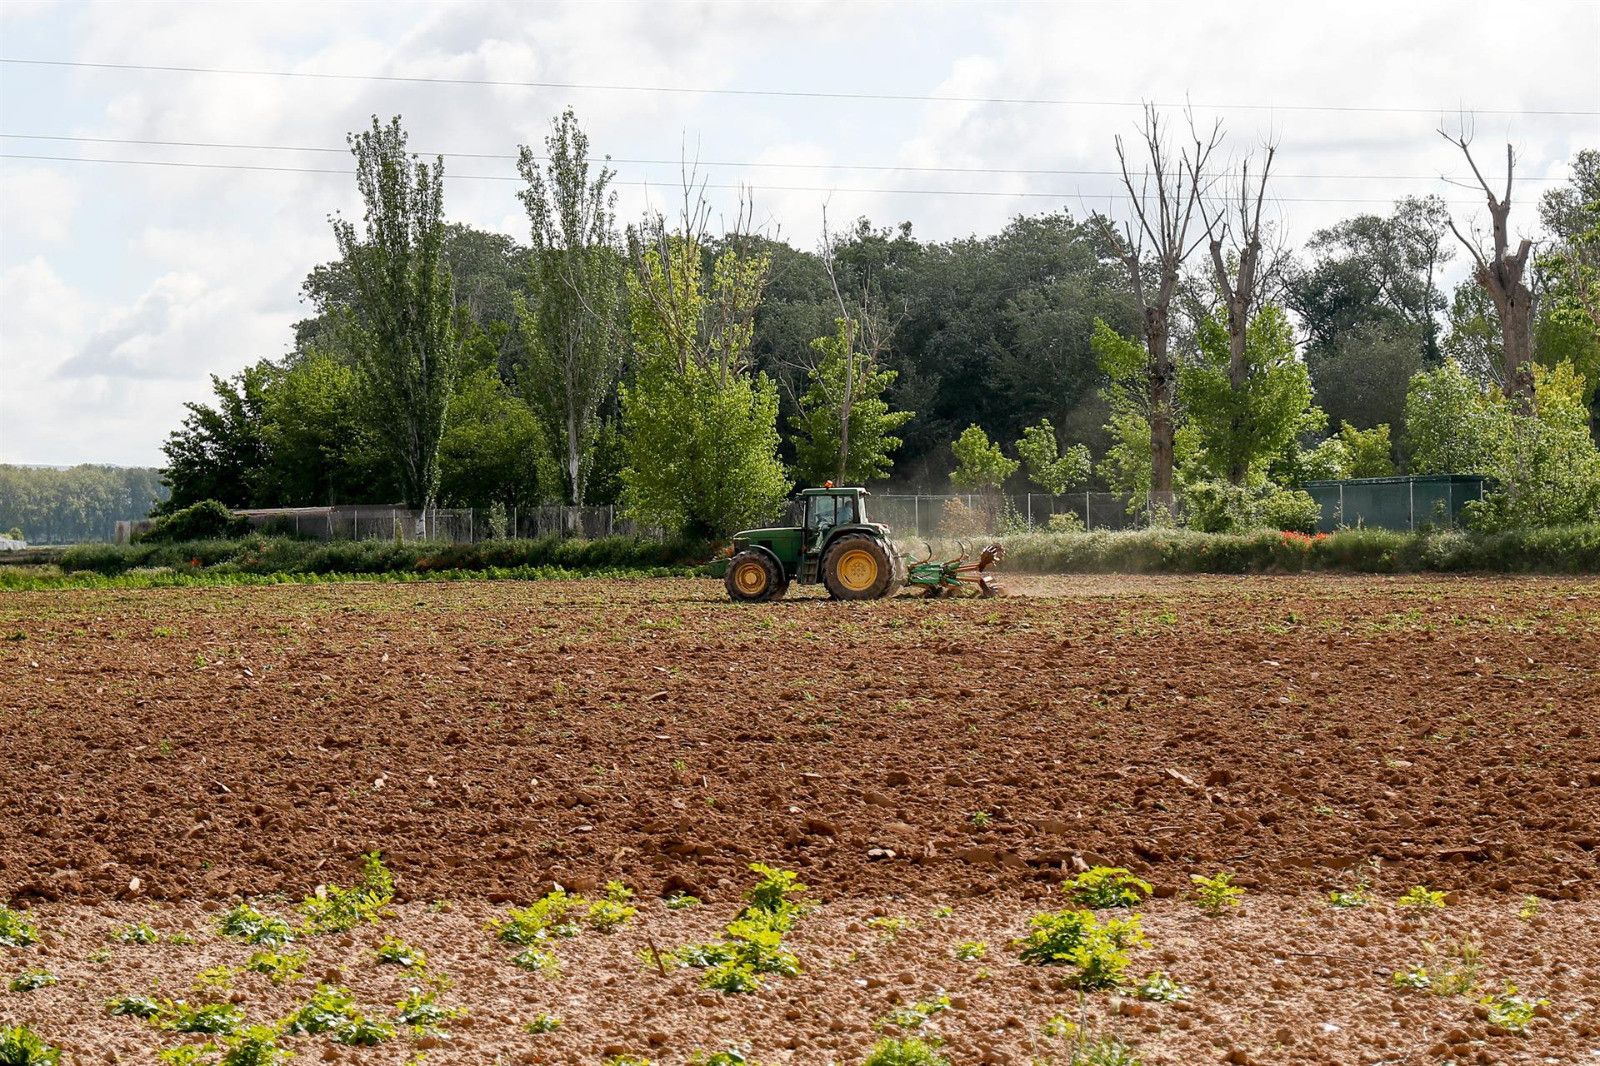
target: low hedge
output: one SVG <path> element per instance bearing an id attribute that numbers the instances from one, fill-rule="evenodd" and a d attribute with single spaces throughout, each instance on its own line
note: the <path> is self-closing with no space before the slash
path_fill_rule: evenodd
<path id="1" fill-rule="evenodd" d="M 172 544 L 146 542 L 129 545 L 83 545 L 65 549 L 55 561 L 67 572 L 85 571 L 112 577 L 134 569 L 171 568 L 197 573 L 224 566 L 231 572 L 258 574 L 377 574 L 416 572 L 513 570 L 521 568 L 550 567 L 576 571 L 686 567 L 706 561 L 712 553 L 711 545 L 687 541 L 664 542 L 623 536 L 588 540 L 552 536 L 538 539 L 486 541 L 470 544 L 422 541 L 310 541 L 283 537 L 253 536 L 237 540 L 204 540 Z"/>
<path id="2" fill-rule="evenodd" d="M 1054 534 L 1037 533 L 998 538 L 1006 550 L 1004 569 L 1011 572 L 1056 573 L 1246 573 L 1321 571 L 1376 573 L 1445 572 L 1600 573 L 1600 525 L 1596 524 L 1489 534 L 1451 530 L 1413 533 L 1356 528 L 1314 537 L 1269 531 L 1241 534 L 1209 534 L 1179 529 Z"/>

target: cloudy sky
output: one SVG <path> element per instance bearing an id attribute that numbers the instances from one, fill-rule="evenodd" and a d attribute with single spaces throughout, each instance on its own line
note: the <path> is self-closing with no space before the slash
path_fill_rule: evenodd
<path id="1" fill-rule="evenodd" d="M 992 232 L 1017 213 L 1115 208 L 1113 136 L 1134 131 L 1138 101 L 1193 102 L 1202 119 L 1223 119 L 1233 156 L 1278 143 L 1277 215 L 1290 240 L 1404 194 L 1445 193 L 1463 222 L 1484 214 L 1470 193 L 1442 182 L 1464 168 L 1434 129 L 1473 110 L 1477 142 L 1496 166 L 1507 140 L 1517 147 L 1526 196 L 1513 220 L 1533 230 L 1532 194 L 1562 179 L 1576 149 L 1600 145 L 1600 5 L 1591 2 L 1225 3 L 872 3 L 820 0 L 602 3 L 42 3 L 0 4 L 0 462 L 154 464 L 186 401 L 206 398 L 208 377 L 287 350 L 302 276 L 335 253 L 327 215 L 358 212 L 343 137 L 376 115 L 402 114 L 416 150 L 447 153 L 447 214 L 526 239 L 511 157 L 520 143 L 539 143 L 553 114 L 574 105 L 597 151 L 616 158 L 625 219 L 671 191 L 684 150 L 702 160 L 712 185 L 754 185 L 759 222 L 797 245 L 814 246 L 824 203 L 831 219 L 909 220 L 928 239 Z"/>

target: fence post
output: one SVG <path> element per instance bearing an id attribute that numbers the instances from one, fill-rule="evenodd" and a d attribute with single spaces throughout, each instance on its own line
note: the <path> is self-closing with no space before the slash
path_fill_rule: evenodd
<path id="1" fill-rule="evenodd" d="M 920 516 L 920 493 L 914 494 L 914 527 L 916 536 L 921 537 L 924 535 L 921 525 Z"/>
<path id="2" fill-rule="evenodd" d="M 1092 530 L 1091 511 L 1091 492 L 1085 491 L 1085 532 Z"/>
<path id="3" fill-rule="evenodd" d="M 1409 530 L 1414 532 L 1415 528 L 1414 499 L 1414 479 L 1408 478 L 1408 516 Z"/>
<path id="4" fill-rule="evenodd" d="M 1026 493 L 1026 519 L 1027 527 L 1031 533 L 1033 527 L 1031 505 L 1032 492 Z"/>

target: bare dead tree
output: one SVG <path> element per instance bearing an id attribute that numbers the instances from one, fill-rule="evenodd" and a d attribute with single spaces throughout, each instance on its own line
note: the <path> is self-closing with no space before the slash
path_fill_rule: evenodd
<path id="1" fill-rule="evenodd" d="M 1251 317 L 1264 302 L 1275 273 L 1275 262 L 1264 242 L 1262 221 L 1265 196 L 1277 145 L 1268 142 L 1259 176 L 1252 181 L 1250 157 L 1241 162 L 1238 184 L 1230 188 L 1215 214 L 1210 212 L 1203 193 L 1197 205 L 1203 219 L 1214 279 L 1224 306 L 1229 340 L 1229 383 L 1235 394 L 1245 391 L 1248 379 L 1247 336 Z M 1231 484 L 1242 485 L 1248 473 L 1245 463 L 1236 461 L 1227 472 Z M 1198 171 L 1191 171 L 1191 183 L 1198 187 L 1202 177 Z M 1243 431 L 1243 426 L 1234 426 L 1235 432 Z"/>
<path id="2" fill-rule="evenodd" d="M 1223 138 L 1219 121 L 1203 141 L 1189 116 L 1193 145 L 1174 154 L 1162 119 L 1155 105 L 1146 104 L 1140 134 L 1146 161 L 1142 169 L 1130 165 L 1127 147 L 1119 134 L 1115 141 L 1121 176 L 1135 219 L 1125 221 L 1120 235 L 1106 218 L 1101 220 L 1110 243 L 1117 247 L 1142 313 L 1147 362 L 1147 378 L 1152 460 L 1151 505 L 1170 513 L 1173 489 L 1174 440 L 1177 411 L 1177 372 L 1170 348 L 1170 312 L 1184 264 L 1204 234 L 1191 237 L 1191 225 L 1202 194 L 1211 155 Z"/>
<path id="3" fill-rule="evenodd" d="M 1483 176 L 1470 150 L 1471 137 L 1464 124 L 1454 137 L 1441 128 L 1438 133 L 1461 150 L 1486 200 L 1491 219 L 1492 252 L 1486 256 L 1474 232 L 1471 240 L 1458 229 L 1452 217 L 1449 228 L 1475 261 L 1474 279 L 1489 294 L 1495 306 L 1502 338 L 1501 382 L 1506 397 L 1528 411 L 1533 404 L 1532 347 L 1533 295 L 1526 279 L 1533 241 L 1523 236 L 1515 252 L 1510 252 L 1509 225 L 1516 154 L 1511 144 L 1506 144 L 1506 173 L 1504 193 L 1498 198 Z"/>

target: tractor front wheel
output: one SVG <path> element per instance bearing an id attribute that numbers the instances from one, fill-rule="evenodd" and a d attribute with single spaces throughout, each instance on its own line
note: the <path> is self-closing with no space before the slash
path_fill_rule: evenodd
<path id="1" fill-rule="evenodd" d="M 821 570 L 824 585 L 832 598 L 842 600 L 864 600 L 881 598 L 893 595 L 899 584 L 897 568 L 886 544 L 880 539 L 862 534 L 844 534 L 831 544 L 823 557 Z"/>
<path id="2" fill-rule="evenodd" d="M 732 600 L 746 602 L 763 602 L 782 597 L 788 587 L 780 567 L 765 551 L 747 550 L 737 554 L 730 560 L 725 577 L 725 587 Z"/>

